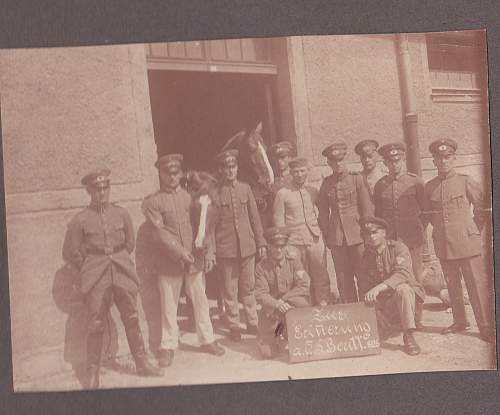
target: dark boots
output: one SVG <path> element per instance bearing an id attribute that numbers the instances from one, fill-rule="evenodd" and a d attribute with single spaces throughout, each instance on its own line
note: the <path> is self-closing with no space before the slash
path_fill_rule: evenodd
<path id="1" fill-rule="evenodd" d="M 128 344 L 135 361 L 137 374 L 141 376 L 151 376 L 158 377 L 163 375 L 163 370 L 155 366 L 150 362 L 146 352 L 142 335 L 137 318 L 134 318 L 129 320 L 125 327 Z"/>
<path id="2" fill-rule="evenodd" d="M 103 332 L 98 332 L 96 333 L 90 333 L 87 338 L 87 353 L 88 375 L 88 389 L 99 389 L 100 385 L 100 374 L 101 354 L 103 338 Z"/>

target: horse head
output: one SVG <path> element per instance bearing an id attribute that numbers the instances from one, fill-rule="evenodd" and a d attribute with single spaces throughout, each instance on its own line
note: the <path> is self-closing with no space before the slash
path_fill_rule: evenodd
<path id="1" fill-rule="evenodd" d="M 259 123 L 256 128 L 248 133 L 242 131 L 230 138 L 222 150 L 226 150 L 232 148 L 238 149 L 239 153 L 239 177 L 244 181 L 250 184 L 252 189 L 259 188 L 263 190 L 269 190 L 274 181 L 274 174 L 266 152 L 266 147 L 261 134 L 262 130 L 262 123 Z"/>
<path id="2" fill-rule="evenodd" d="M 262 123 L 259 123 L 256 128 L 249 132 L 241 131 L 229 139 L 221 151 L 234 148 L 239 151 L 238 175 L 240 180 L 249 184 L 256 200 L 263 222 L 267 223 L 266 215 L 270 206 L 269 202 L 272 192 L 272 186 L 274 182 L 274 173 L 266 153 L 266 149 L 262 135 Z"/>

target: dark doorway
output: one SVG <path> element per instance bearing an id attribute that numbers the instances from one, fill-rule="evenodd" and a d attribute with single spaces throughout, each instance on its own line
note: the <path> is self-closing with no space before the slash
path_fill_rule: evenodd
<path id="1" fill-rule="evenodd" d="M 229 73 L 185 72 L 161 70 L 149 70 L 148 74 L 155 139 L 159 156 L 169 153 L 178 152 L 183 154 L 186 168 L 209 171 L 213 169 L 213 159 L 230 137 L 243 129 L 254 128 L 258 122 L 263 122 L 263 136 L 268 144 L 274 142 L 276 136 L 272 94 L 273 76 Z"/>

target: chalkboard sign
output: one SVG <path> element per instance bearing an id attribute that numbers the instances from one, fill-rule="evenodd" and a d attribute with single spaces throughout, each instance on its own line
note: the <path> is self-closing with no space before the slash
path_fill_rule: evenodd
<path id="1" fill-rule="evenodd" d="M 355 356 L 371 355 L 380 353 L 380 347 L 375 309 L 361 302 L 359 303 L 345 304 L 320 307 L 313 307 L 295 308 L 287 311 L 286 318 L 290 362 L 299 362 Z"/>

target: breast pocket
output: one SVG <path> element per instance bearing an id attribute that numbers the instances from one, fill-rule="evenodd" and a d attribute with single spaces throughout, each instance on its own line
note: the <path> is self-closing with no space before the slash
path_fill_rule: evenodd
<path id="1" fill-rule="evenodd" d="M 240 203 L 240 205 L 242 213 L 247 213 L 248 199 L 248 195 L 243 195 L 239 197 Z"/>
<path id="2" fill-rule="evenodd" d="M 355 193 L 356 195 L 355 189 L 351 188 L 341 188 L 337 189 L 337 198 L 339 202 L 350 203 L 355 199 Z"/>
<path id="3" fill-rule="evenodd" d="M 337 194 L 336 189 L 331 189 L 328 193 L 328 199 L 329 199 L 331 203 L 336 203 L 337 199 Z"/>
<path id="4" fill-rule="evenodd" d="M 468 206 L 469 204 L 465 194 L 463 193 L 452 193 L 447 200 L 447 204 L 450 206 L 457 208 L 463 208 Z"/>
<path id="5" fill-rule="evenodd" d="M 407 189 L 403 192 L 399 198 L 398 203 L 398 208 L 403 209 L 408 213 L 410 213 L 407 211 L 412 211 L 416 210 L 417 206 L 416 195 L 416 189 L 413 187 Z"/>

